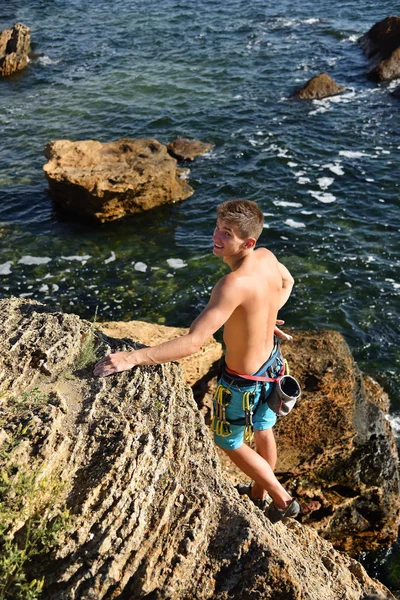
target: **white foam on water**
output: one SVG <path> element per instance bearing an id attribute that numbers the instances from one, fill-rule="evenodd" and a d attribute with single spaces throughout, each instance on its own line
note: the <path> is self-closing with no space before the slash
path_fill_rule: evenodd
<path id="1" fill-rule="evenodd" d="M 341 165 L 339 164 L 326 164 L 322 166 L 324 167 L 322 168 L 327 168 L 332 172 L 337 175 L 340 176 L 344 175 L 344 171 Z"/>
<path id="2" fill-rule="evenodd" d="M 305 210 L 301 211 L 301 214 L 306 215 L 312 215 L 313 213 L 312 211 L 308 211 Z"/>
<path id="3" fill-rule="evenodd" d="M 263 224 L 263 228 L 268 229 L 270 228 L 269 224 L 265 223 Z"/>
<path id="4" fill-rule="evenodd" d="M 293 228 L 305 228 L 306 226 L 304 223 L 295 221 L 292 219 L 287 219 L 285 222 L 286 225 Z"/>
<path id="5" fill-rule="evenodd" d="M 317 181 L 319 186 L 322 190 L 326 190 L 334 181 L 334 178 L 322 177 L 320 178 L 318 178 Z"/>
<path id="6" fill-rule="evenodd" d="M 170 273 L 169 273 L 165 276 L 168 278 L 174 277 L 174 274 Z"/>
<path id="7" fill-rule="evenodd" d="M 239 94 L 239 95 L 234 96 L 233 99 L 234 100 L 242 100 L 243 98 L 243 96 Z"/>
<path id="8" fill-rule="evenodd" d="M 37 265 L 46 264 L 51 261 L 51 258 L 47 257 L 39 257 L 27 255 L 28 256 L 23 256 L 18 262 L 18 264 L 31 265 Z"/>
<path id="9" fill-rule="evenodd" d="M 178 258 L 178 259 L 171 258 L 166 261 L 171 268 L 178 269 L 186 267 L 188 265 L 183 260 Z"/>
<path id="10" fill-rule="evenodd" d="M 111 250 L 111 254 L 109 258 L 104 260 L 104 264 L 107 264 L 112 262 L 116 260 L 116 256 L 114 252 L 112 251 Z"/>
<path id="11" fill-rule="evenodd" d="M 285 201 L 278 200 L 274 200 L 273 203 L 275 206 L 288 207 L 298 208 L 303 206 L 301 203 Z M 274 215 L 270 215 L 268 216 L 272 216 Z"/>
<path id="12" fill-rule="evenodd" d="M 306 173 L 306 171 L 298 171 L 293 174 L 297 177 L 299 177 L 304 176 Z"/>
<path id="13" fill-rule="evenodd" d="M 19 297 L 23 298 L 28 297 L 33 295 L 33 293 L 31 292 L 29 293 L 23 293 L 19 294 Z"/>
<path id="14" fill-rule="evenodd" d="M 308 190 L 309 193 L 315 198 L 319 201 L 323 203 L 331 203 L 335 201 L 336 201 L 336 197 L 333 194 L 320 191 L 314 191 Z"/>
<path id="15" fill-rule="evenodd" d="M 388 420 L 391 426 L 393 433 L 395 437 L 399 437 L 400 435 L 400 416 L 391 415 L 387 414 L 388 415 L 385 415 L 386 420 Z"/>
<path id="16" fill-rule="evenodd" d="M 308 183 L 311 183 L 311 180 L 307 177 L 299 177 L 297 181 L 300 185 L 304 185 Z"/>
<path id="17" fill-rule="evenodd" d="M 366 182 L 374 182 L 375 180 L 371 178 L 366 178 Z"/>
<path id="18" fill-rule="evenodd" d="M 367 263 L 365 264 L 368 264 L 377 260 L 375 258 L 374 256 L 368 256 L 365 262 Z"/>
<path id="19" fill-rule="evenodd" d="M 280 240 L 281 239 L 285 241 L 287 241 L 290 239 L 288 237 L 284 236 L 280 236 Z"/>
<path id="20" fill-rule="evenodd" d="M 0 275 L 7 275 L 11 274 L 12 271 L 11 270 L 12 263 L 11 261 L 7 261 L 7 262 L 0 265 Z"/>
<path id="21" fill-rule="evenodd" d="M 49 288 L 47 284 L 43 284 L 39 289 L 38 291 L 41 292 L 48 292 L 49 290 Z"/>
<path id="22" fill-rule="evenodd" d="M 37 60 L 37 62 L 45 66 L 49 66 L 58 64 L 61 61 L 52 59 L 46 55 L 43 56 L 40 56 Z"/>
<path id="23" fill-rule="evenodd" d="M 346 38 L 341 41 L 344 42 L 350 42 L 354 43 L 357 42 L 360 37 L 360 34 L 353 34 Z"/>
<path id="24" fill-rule="evenodd" d="M 292 162 L 288 162 L 288 166 L 291 168 L 294 168 L 298 166 L 298 163 Z"/>
<path id="25" fill-rule="evenodd" d="M 59 290 L 59 286 L 56 284 L 52 284 L 52 290 L 53 292 L 57 292 Z"/>
<path id="26" fill-rule="evenodd" d="M 85 262 L 91 258 L 91 255 L 73 255 L 69 256 L 61 256 L 61 259 L 64 260 L 72 261 L 76 261 L 84 263 Z"/>
<path id="27" fill-rule="evenodd" d="M 344 156 L 348 158 L 353 158 L 372 157 L 372 155 L 363 152 L 357 151 L 349 151 L 341 150 L 343 151 L 339 151 L 339 155 Z"/>
<path id="28" fill-rule="evenodd" d="M 347 287 L 352 288 L 352 284 L 351 283 L 346 281 L 346 282 L 343 283 L 347 286 Z"/>
<path id="29" fill-rule="evenodd" d="M 146 272 L 147 270 L 147 265 L 144 263 L 139 261 L 134 264 L 134 269 L 137 271 L 142 272 Z"/>

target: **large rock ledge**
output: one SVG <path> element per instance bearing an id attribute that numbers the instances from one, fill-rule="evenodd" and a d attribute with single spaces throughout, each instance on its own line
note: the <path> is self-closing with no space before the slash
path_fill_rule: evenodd
<path id="1" fill-rule="evenodd" d="M 180 368 L 173 364 L 137 369 L 104 379 L 94 379 L 91 364 L 84 365 L 83 357 L 92 356 L 89 351 L 94 349 L 98 356 L 130 345 L 94 332 L 94 327 L 75 316 L 55 312 L 35 302 L 12 299 L 0 301 L 0 366 L 2 443 L 14 435 L 22 418 L 29 420 L 19 460 L 43 459 L 47 473 L 60 473 L 65 485 L 64 494 L 74 516 L 61 544 L 44 554 L 31 565 L 32 576 L 46 575 L 43 600 L 76 599 L 201 599 L 328 600 L 365 600 L 370 596 L 389 599 L 394 597 L 382 585 L 368 577 L 359 563 L 335 550 L 312 529 L 295 522 L 273 525 L 251 504 L 240 498 L 223 476 L 212 443 L 189 390 L 182 381 Z M 49 398 L 49 403 L 31 406 L 29 413 L 10 411 L 11 396 L 16 396 L 38 386 Z M 15 534 L 23 532 L 24 522 L 22 513 Z"/>
<path id="2" fill-rule="evenodd" d="M 302 387 L 303 394 L 292 413 L 286 418 L 280 419 L 275 429 L 278 446 L 278 476 L 302 502 L 302 513 L 299 520 L 315 529 L 338 548 L 356 557 L 361 552 L 391 545 L 397 539 L 400 504 L 397 448 L 387 417 L 389 402 L 387 395 L 377 383 L 360 372 L 343 337 L 334 331 L 293 332 L 294 342 L 283 345 L 283 352 Z M 182 361 L 186 381 L 191 385 L 200 381 L 204 385 L 196 385 L 193 392 L 208 421 L 211 410 L 211 398 L 216 385 L 215 370 L 207 373 L 222 354 L 221 346 L 211 339 L 200 353 Z M 98 326 L 110 336 L 131 338 L 147 345 L 153 345 L 188 332 L 186 330 L 132 321 L 127 323 L 104 323 Z M 233 484 L 244 480 L 243 476 L 221 452 L 220 457 Z"/>
<path id="3" fill-rule="evenodd" d="M 400 16 L 389 15 L 388 17 L 378 22 L 366 33 L 359 39 L 359 44 L 370 61 L 368 76 L 369 79 L 376 82 L 390 81 L 400 77 Z"/>
<path id="4" fill-rule="evenodd" d="M 104 143 L 94 140 L 74 141 L 64 140 L 51 141 L 45 148 L 45 155 L 49 161 L 43 167 L 53 199 L 65 210 L 81 216 L 102 222 L 116 220 L 167 203 L 183 200 L 195 193 L 186 181 L 187 169 L 178 169 L 176 160 L 170 156 L 166 146 L 154 139 L 149 138 L 135 139 L 125 138 L 112 142 Z"/>

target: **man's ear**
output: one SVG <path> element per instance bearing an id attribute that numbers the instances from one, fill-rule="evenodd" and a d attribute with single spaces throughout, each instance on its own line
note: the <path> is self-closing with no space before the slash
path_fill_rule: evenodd
<path id="1" fill-rule="evenodd" d="M 250 249 L 254 247 L 256 243 L 256 239 L 254 238 L 249 238 L 244 242 L 244 246 L 246 249 Z"/>

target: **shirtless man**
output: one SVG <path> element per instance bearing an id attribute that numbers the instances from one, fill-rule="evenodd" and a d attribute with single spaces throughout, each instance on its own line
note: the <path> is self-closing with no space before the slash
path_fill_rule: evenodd
<path id="1" fill-rule="evenodd" d="M 270 392 L 273 384 L 262 385 L 242 378 L 236 379 L 235 374 L 277 376 L 281 366 L 279 350 L 274 343 L 274 334 L 289 338 L 276 327 L 278 310 L 288 301 L 294 282 L 289 272 L 270 251 L 264 248 L 255 249 L 256 242 L 263 229 L 263 214 L 255 202 L 244 200 L 235 200 L 222 203 L 217 210 L 217 222 L 213 237 L 213 254 L 222 258 L 232 271 L 220 279 L 213 289 L 208 304 L 192 324 L 187 334 L 152 347 L 126 352 L 118 352 L 109 355 L 97 363 L 94 370 L 95 376 L 107 376 L 136 366 L 157 364 L 177 360 L 198 352 L 206 341 L 224 325 L 224 340 L 226 348 L 224 371 L 219 382 L 226 418 L 230 426 L 223 431 L 216 426 L 214 440 L 238 467 L 255 482 L 252 486 L 238 486 L 239 492 L 248 494 L 255 503 L 263 509 L 272 522 L 276 522 L 287 516 L 296 516 L 300 508 L 278 481 L 273 472 L 277 459 L 276 446 L 272 429 L 277 417 L 264 401 Z M 244 443 L 244 412 L 242 408 L 243 395 L 248 390 L 252 394 L 256 451 Z M 267 508 L 264 499 L 267 491 L 273 501 Z M 268 367 L 276 370 L 272 375 Z M 215 399 L 214 408 L 219 408 Z"/>

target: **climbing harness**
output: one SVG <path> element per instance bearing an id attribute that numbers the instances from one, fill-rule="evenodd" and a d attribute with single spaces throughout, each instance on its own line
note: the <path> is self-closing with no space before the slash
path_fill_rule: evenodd
<path id="1" fill-rule="evenodd" d="M 227 437 L 231 434 L 230 423 L 226 419 L 226 408 L 229 404 L 231 399 L 232 393 L 231 391 L 220 384 L 217 388 L 214 396 L 215 404 L 214 415 L 212 421 L 211 428 L 213 432 L 222 437 Z"/>

